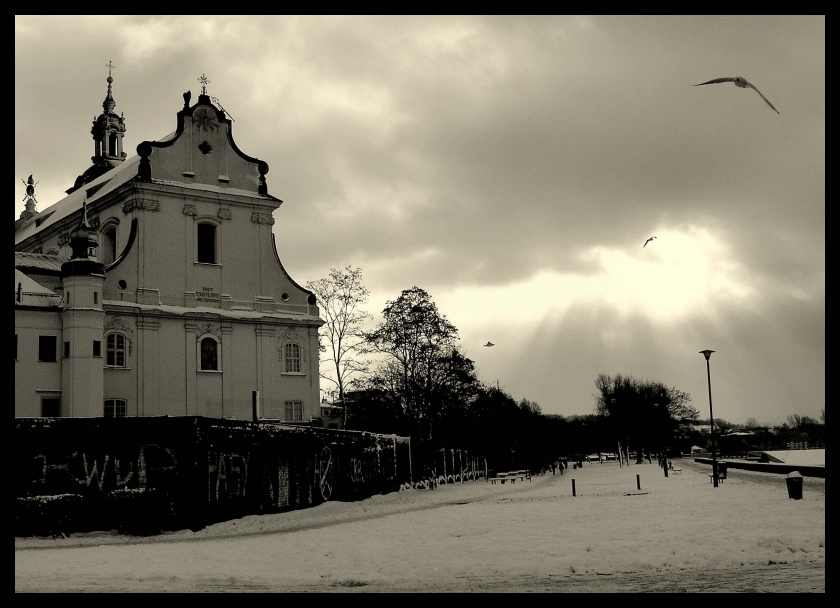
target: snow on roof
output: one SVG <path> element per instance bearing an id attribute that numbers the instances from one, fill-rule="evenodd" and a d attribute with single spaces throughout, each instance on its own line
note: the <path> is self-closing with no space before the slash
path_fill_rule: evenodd
<path id="1" fill-rule="evenodd" d="M 15 233 L 15 245 L 62 220 L 74 213 L 81 210 L 83 201 L 87 200 L 88 205 L 127 182 L 136 176 L 140 159 L 139 156 L 134 156 L 85 185 L 72 192 L 64 198 L 36 214 L 26 222 L 22 228 Z"/>
<path id="2" fill-rule="evenodd" d="M 59 306 L 61 301 L 61 297 L 53 291 L 42 285 L 16 268 L 15 269 L 15 304 L 18 306 L 27 306 L 44 307 Z"/>

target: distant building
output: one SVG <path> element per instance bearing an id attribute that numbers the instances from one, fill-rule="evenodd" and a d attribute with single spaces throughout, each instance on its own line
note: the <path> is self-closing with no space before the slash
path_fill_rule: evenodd
<path id="1" fill-rule="evenodd" d="M 122 150 L 126 119 L 116 114 L 110 72 L 103 109 L 91 128 L 94 144 L 93 164 L 76 179 L 64 198 L 38 212 L 34 178 L 27 179 L 26 209 L 15 223 L 15 417 L 45 417 L 199 416 L 251 420 L 257 403 L 259 416 L 284 421 L 307 421 L 320 416 L 318 328 L 322 325 L 315 296 L 287 275 L 277 253 L 272 228 L 281 200 L 267 193 L 268 164 L 241 151 L 232 138 L 232 122 L 207 94 L 205 79 L 195 104 L 187 91 L 173 132 L 158 140 L 142 141 L 131 159 Z"/>
<path id="2" fill-rule="evenodd" d="M 340 402 L 328 402 L 325 396 L 323 397 L 320 406 L 320 416 L 324 427 L 335 429 L 342 429 L 343 427 L 344 408 Z"/>

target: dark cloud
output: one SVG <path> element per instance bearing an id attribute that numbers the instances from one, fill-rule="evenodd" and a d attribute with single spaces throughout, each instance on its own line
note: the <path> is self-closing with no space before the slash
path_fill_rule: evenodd
<path id="1" fill-rule="evenodd" d="M 502 327 L 472 327 L 465 316 L 462 338 L 499 343 L 484 365 L 519 397 L 533 399 L 549 412 L 580 413 L 598 373 L 638 373 L 703 395 L 702 347 L 731 353 L 753 391 L 721 377 L 721 400 L 732 391 L 732 419 L 784 420 L 794 394 L 814 393 L 800 414 L 818 417 L 824 391 L 825 161 L 825 16 L 685 16 L 433 16 L 15 16 L 15 179 L 36 176 L 40 209 L 55 201 L 88 165 L 91 154 L 90 119 L 101 111 L 109 59 L 116 63 L 114 97 L 128 127 L 124 148 L 131 154 L 139 142 L 172 133 L 185 89 L 198 93 L 202 73 L 210 77 L 209 89 L 234 119 L 233 135 L 240 149 L 269 163 L 269 192 L 283 200 L 274 229 L 284 266 L 300 283 L 326 276 L 331 268 L 362 267 L 381 304 L 416 284 L 447 303 L 456 292 L 483 309 L 514 316 Z M 631 272 L 685 287 L 692 272 L 710 291 L 689 309 L 674 293 L 674 314 L 665 319 L 636 301 Z M 776 114 L 753 92 L 732 86 L 694 87 L 711 78 L 739 75 L 755 83 L 782 113 Z M 694 267 L 672 240 L 703 232 L 701 254 L 720 265 Z M 752 290 L 748 296 L 720 298 L 714 280 Z M 564 279 L 536 294 L 532 279 L 541 272 Z M 772 344 L 796 344 L 795 355 L 768 355 Z M 661 237 L 642 252 L 642 242 L 657 231 L 670 231 L 672 241 Z M 15 218 L 22 211 L 23 184 L 18 185 Z M 617 309 L 622 300 L 634 302 L 631 314 Z"/>

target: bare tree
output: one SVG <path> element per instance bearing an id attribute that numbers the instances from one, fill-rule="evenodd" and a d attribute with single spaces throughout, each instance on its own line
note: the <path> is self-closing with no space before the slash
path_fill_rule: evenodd
<path id="1" fill-rule="evenodd" d="M 362 283 L 362 270 L 348 266 L 342 270 L 332 269 L 328 277 L 309 282 L 305 285 L 317 298 L 324 323 L 319 334 L 319 345 L 321 352 L 329 355 L 320 361 L 330 365 L 330 374 L 320 373 L 321 377 L 335 384 L 342 407 L 343 427 L 347 425 L 347 410 L 345 402 L 345 391 L 352 382 L 354 375 L 367 371 L 367 362 L 355 357 L 361 353 L 360 347 L 363 343 L 362 328 L 364 322 L 373 318 L 371 314 L 361 308 L 368 301 L 369 291 Z"/>

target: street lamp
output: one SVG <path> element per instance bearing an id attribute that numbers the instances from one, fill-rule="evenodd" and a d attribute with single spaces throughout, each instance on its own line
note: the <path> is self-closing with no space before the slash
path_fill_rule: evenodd
<path id="1" fill-rule="evenodd" d="M 718 486 L 718 472 L 716 454 L 714 430 L 714 423 L 712 407 L 712 399 L 710 375 L 709 362 L 711 354 L 716 351 L 707 349 L 699 352 L 704 355 L 706 362 L 709 397 L 710 413 L 711 431 L 712 453 L 712 475 L 713 485 L 716 489 Z"/>

